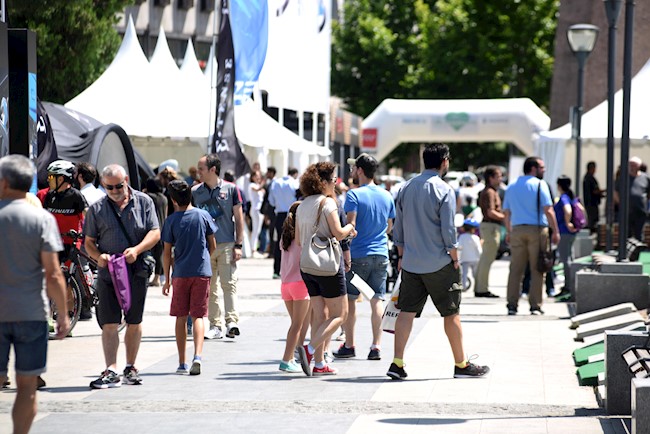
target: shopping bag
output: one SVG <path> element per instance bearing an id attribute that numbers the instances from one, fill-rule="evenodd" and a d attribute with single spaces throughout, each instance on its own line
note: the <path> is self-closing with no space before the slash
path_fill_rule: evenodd
<path id="1" fill-rule="evenodd" d="M 375 295 L 375 291 L 357 274 L 353 272 L 353 276 L 350 281 L 354 286 L 367 300 L 371 300 Z"/>
<path id="2" fill-rule="evenodd" d="M 382 330 L 388 333 L 395 334 L 395 324 L 400 312 L 400 310 L 397 304 L 398 301 L 401 283 L 401 272 L 400 272 L 395 283 L 391 297 L 386 306 L 382 319 Z"/>
<path id="3" fill-rule="evenodd" d="M 125 258 L 122 254 L 116 254 L 110 256 L 108 263 L 108 267 L 111 278 L 119 305 L 125 314 L 129 311 L 131 304 L 131 288 L 129 276 L 129 268 Z"/>

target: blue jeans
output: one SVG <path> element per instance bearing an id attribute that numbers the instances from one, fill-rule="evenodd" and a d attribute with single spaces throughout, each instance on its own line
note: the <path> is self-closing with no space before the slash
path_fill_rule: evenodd
<path id="1" fill-rule="evenodd" d="M 372 255 L 365 257 L 352 259 L 351 272 L 346 273 L 347 293 L 350 298 L 358 298 L 360 292 L 350 282 L 354 273 L 358 275 L 375 291 L 375 296 L 373 297 L 384 301 L 386 292 L 387 269 L 389 262 L 387 257 L 380 255 Z"/>
<path id="2" fill-rule="evenodd" d="M 45 372 L 46 368 L 48 337 L 48 325 L 47 321 L 25 321 L 21 322 L 0 322 L 0 377 L 6 377 L 8 372 L 8 366 L 10 349 L 13 344 L 16 359 L 15 364 L 16 374 L 24 376 L 37 376 Z"/>

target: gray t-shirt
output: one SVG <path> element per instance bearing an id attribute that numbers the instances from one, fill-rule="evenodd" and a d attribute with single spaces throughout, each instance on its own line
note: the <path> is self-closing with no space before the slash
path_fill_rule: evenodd
<path id="1" fill-rule="evenodd" d="M 57 224 L 53 216 L 46 211 L 35 207 L 22 198 L 17 200 L 0 200 L 0 267 L 0 322 L 35 321 L 46 321 L 48 316 L 48 305 L 43 283 L 43 272 L 40 252 L 60 252 L 63 247 Z"/>
<path id="2" fill-rule="evenodd" d="M 299 229 L 302 246 L 308 245 L 313 234 L 313 229 L 318 216 L 318 210 L 320 205 L 320 201 L 326 198 L 322 195 L 311 195 L 304 199 L 299 206 L 296 213 L 297 224 Z M 320 237 L 333 237 L 327 221 L 327 216 L 333 212 L 337 212 L 337 205 L 334 200 L 328 198 L 324 204 L 318 227 L 317 234 Z"/>
<path id="3" fill-rule="evenodd" d="M 241 194 L 235 184 L 220 179 L 218 184 L 214 189 L 210 189 L 206 184 L 202 183 L 192 188 L 193 204 L 198 208 L 205 210 L 210 214 L 218 229 L 215 235 L 217 243 L 235 243 L 235 225 L 233 208 L 238 205 L 241 206 L 242 202 Z"/>

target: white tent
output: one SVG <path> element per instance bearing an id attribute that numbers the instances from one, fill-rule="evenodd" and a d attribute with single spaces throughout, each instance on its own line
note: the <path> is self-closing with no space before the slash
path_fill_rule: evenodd
<path id="1" fill-rule="evenodd" d="M 650 101 L 650 59 L 632 80 L 631 89 L 630 126 L 630 156 L 638 156 L 645 162 L 650 162 L 650 117 L 648 113 Z M 573 179 L 575 175 L 575 142 L 571 139 L 572 131 L 570 123 L 552 131 L 542 132 L 535 144 L 535 152 L 541 156 L 546 163 L 547 171 L 545 178 L 553 184 L 559 175 L 565 174 Z M 584 175 L 587 162 L 595 161 L 602 170 L 597 172 L 600 184 L 604 187 L 606 180 L 606 150 L 608 119 L 608 103 L 606 100 L 582 116 L 581 128 L 582 146 L 582 161 L 581 174 Z M 619 145 L 622 132 L 623 93 L 622 89 L 615 94 L 614 135 L 616 144 Z M 617 146 L 615 153 L 615 165 L 619 164 L 620 151 Z"/>
<path id="2" fill-rule="evenodd" d="M 114 123 L 119 125 L 130 135 L 147 135 L 149 126 L 142 118 L 147 109 L 148 101 L 145 94 L 151 75 L 150 65 L 146 58 L 138 41 L 133 23 L 130 19 L 122 44 L 113 61 L 101 76 L 85 90 L 67 103 L 65 107 L 87 115 L 105 124 Z"/>
<path id="3" fill-rule="evenodd" d="M 210 119 L 211 109 L 214 105 L 214 90 L 210 78 L 216 65 L 211 54 L 208 70 L 204 74 L 200 70 L 192 44 L 188 44 L 182 67 L 178 68 L 170 52 L 164 32 L 161 27 L 156 47 L 149 63 L 138 42 L 133 22 L 129 19 L 123 42 L 114 60 L 104 74 L 89 87 L 67 103 L 66 107 L 88 115 L 104 123 L 114 123 L 120 125 L 130 136 L 154 138 L 146 140 L 146 147 L 162 147 L 157 153 L 173 152 L 173 141 L 166 138 L 177 138 L 183 147 L 190 138 L 205 149 L 213 125 Z M 245 104 L 245 107 L 236 107 L 235 114 L 236 132 L 242 143 L 257 150 L 257 156 L 267 155 L 269 150 L 282 152 L 281 162 L 272 161 L 282 173 L 286 169 L 291 151 L 309 157 L 300 159 L 301 162 L 330 154 L 330 150 L 303 139 L 278 123 L 260 109 L 252 110 L 252 104 Z M 195 160 L 195 156 L 191 154 L 190 160 Z M 134 142 L 142 144 L 142 139 Z"/>
<path id="4" fill-rule="evenodd" d="M 364 151 L 374 151 L 378 160 L 382 160 L 401 143 L 410 142 L 484 142 L 505 141 L 512 142 L 526 154 L 532 154 L 534 140 L 539 132 L 547 129 L 550 124 L 550 118 L 528 98 L 516 98 L 512 99 L 466 100 L 402 100 L 386 99 L 363 121 Z"/>

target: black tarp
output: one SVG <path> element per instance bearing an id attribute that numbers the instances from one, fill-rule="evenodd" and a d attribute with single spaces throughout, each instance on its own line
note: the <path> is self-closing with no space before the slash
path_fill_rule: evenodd
<path id="1" fill-rule="evenodd" d="M 61 105 L 47 102 L 43 102 L 43 107 L 50 121 L 57 152 L 59 158 L 76 163 L 81 162 L 88 162 L 94 165 L 100 172 L 103 166 L 111 162 L 109 156 L 107 161 L 106 151 L 102 153 L 102 146 L 106 146 L 106 137 L 114 133 L 118 137 L 127 163 L 125 168 L 129 174 L 130 183 L 133 188 L 139 189 L 146 179 L 155 175 L 142 156 L 134 149 L 128 136 L 121 127 L 115 124 L 105 125 L 91 117 L 67 108 Z M 45 164 L 45 169 L 50 162 L 57 158 L 56 156 Z M 41 169 L 39 164 L 39 180 L 41 175 Z"/>

